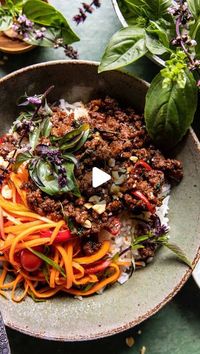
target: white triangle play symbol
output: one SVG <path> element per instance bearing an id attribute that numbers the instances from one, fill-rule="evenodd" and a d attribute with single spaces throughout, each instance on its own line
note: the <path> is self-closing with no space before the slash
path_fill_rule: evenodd
<path id="1" fill-rule="evenodd" d="M 93 188 L 99 187 L 101 185 L 105 183 L 111 179 L 111 176 L 105 172 L 101 170 L 98 168 L 94 167 L 92 170 L 92 184 Z"/>

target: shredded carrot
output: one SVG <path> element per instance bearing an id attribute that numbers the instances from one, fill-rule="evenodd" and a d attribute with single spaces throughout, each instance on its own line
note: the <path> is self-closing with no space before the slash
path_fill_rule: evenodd
<path id="1" fill-rule="evenodd" d="M 51 223 L 53 224 L 48 224 L 38 225 L 34 226 L 29 229 L 24 231 L 18 235 L 18 236 L 13 239 L 10 246 L 9 259 L 10 263 L 13 265 L 17 264 L 16 263 L 14 259 L 14 254 L 17 243 L 19 243 L 19 241 L 23 240 L 25 236 L 26 236 L 36 231 L 38 231 L 42 229 L 47 229 L 53 227 L 51 226 L 56 226 L 56 223 Z"/>
<path id="2" fill-rule="evenodd" d="M 70 294 L 81 296 L 87 296 L 92 294 L 103 288 L 109 284 L 113 283 L 114 282 L 119 278 L 120 274 L 120 270 L 118 266 L 114 263 L 111 263 L 109 267 L 109 268 L 113 268 L 115 270 L 114 274 L 107 278 L 101 281 L 94 285 L 91 289 L 87 291 L 83 291 L 76 289 L 70 288 L 72 289 L 66 289 L 68 288 L 62 289 L 65 291 Z"/>
<path id="3" fill-rule="evenodd" d="M 61 221 L 60 220 L 52 233 L 50 240 L 50 244 L 51 244 L 53 243 L 55 239 L 58 234 L 59 231 L 64 224 L 65 226 L 65 222 L 66 221 L 62 220 Z"/>
<path id="4" fill-rule="evenodd" d="M 108 252 L 110 248 L 110 242 L 106 240 L 106 241 L 103 242 L 101 247 L 99 251 L 98 251 L 92 255 L 87 257 L 83 257 L 75 258 L 74 259 L 75 262 L 81 264 L 89 264 L 94 262 L 97 261 L 105 256 Z"/>
<path id="5" fill-rule="evenodd" d="M 98 251 L 90 256 L 84 256 L 81 245 L 80 240 L 76 238 L 72 241 L 56 243 L 54 242 L 60 230 L 67 227 L 66 222 L 62 220 L 55 222 L 30 210 L 28 207 L 26 199 L 26 192 L 21 187 L 23 182 L 27 181 L 27 171 L 23 165 L 18 175 L 11 171 L 9 185 L 12 190 L 12 201 L 5 200 L 0 194 L 0 231 L 1 235 L 0 244 L 0 259 L 3 263 L 3 267 L 0 276 L 0 294 L 4 295 L 5 290 L 11 290 L 11 297 L 13 301 L 18 302 L 22 301 L 28 294 L 40 299 L 47 299 L 62 291 L 74 295 L 88 296 L 94 293 L 117 280 L 120 274 L 120 266 L 128 266 L 130 262 L 126 261 L 114 261 L 107 266 L 101 273 L 93 274 L 87 274 L 87 265 L 95 266 L 95 262 L 104 260 L 110 249 L 110 241 L 104 241 Z M 21 263 L 20 252 L 25 249 L 36 249 L 40 246 L 44 250 L 43 257 L 48 257 L 50 262 L 47 267 L 43 267 L 45 260 L 43 260 L 42 267 L 33 273 L 25 271 Z M 51 230 L 51 236 L 47 237 L 43 237 L 40 232 L 42 230 L 46 231 Z M 7 274 L 12 274 L 15 279 L 7 281 Z M 62 273 L 61 268 L 65 272 L 66 276 Z M 47 249 L 47 254 L 44 253 Z"/>
<path id="6" fill-rule="evenodd" d="M 72 242 L 68 242 L 66 247 L 66 251 L 62 246 L 56 246 L 57 249 L 60 253 L 63 258 L 64 263 L 67 276 L 66 287 L 67 289 L 71 288 L 73 280 L 74 280 L 73 270 L 72 265 L 72 259 L 73 249 Z"/>
<path id="7" fill-rule="evenodd" d="M 30 227 L 42 224 L 43 223 L 39 220 L 35 220 L 37 221 L 30 221 L 32 222 L 17 225 L 4 227 L 4 232 L 7 233 L 12 233 L 16 234 L 20 231 L 22 231 L 28 229 Z"/>
<path id="8" fill-rule="evenodd" d="M 22 184 L 23 182 L 15 173 L 11 172 L 10 177 L 10 178 L 14 185 L 16 189 L 16 191 L 17 191 L 25 206 L 27 206 L 26 193 L 23 189 L 21 189 Z"/>
<path id="9" fill-rule="evenodd" d="M 50 277 L 49 284 L 51 288 L 55 288 L 55 282 L 56 274 L 56 270 L 57 269 L 53 268 L 50 273 Z M 55 251 L 54 262 L 58 264 L 59 258 L 59 253 L 57 249 Z"/>
<path id="10" fill-rule="evenodd" d="M 1 207 L 0 208 L 0 230 L 1 238 L 4 239 L 5 239 L 4 223 L 3 218 L 3 211 Z"/>

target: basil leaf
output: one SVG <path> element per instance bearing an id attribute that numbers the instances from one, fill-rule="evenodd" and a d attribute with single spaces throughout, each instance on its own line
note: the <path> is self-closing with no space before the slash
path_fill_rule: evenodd
<path id="1" fill-rule="evenodd" d="M 64 167 L 66 168 L 67 174 L 68 187 L 69 189 L 75 196 L 80 197 L 81 195 L 77 184 L 76 181 L 74 174 L 74 163 L 69 162 L 65 162 L 67 163 L 64 163 Z"/>
<path id="2" fill-rule="evenodd" d="M 161 43 L 159 39 L 154 36 L 150 34 L 146 33 L 146 46 L 151 53 L 155 55 L 161 55 L 167 52 L 167 48 Z"/>
<path id="3" fill-rule="evenodd" d="M 127 5 L 124 0 L 118 0 L 117 2 L 121 12 L 126 21 L 129 25 L 139 25 L 138 20 L 138 18 L 141 17 L 137 15 L 137 16 L 132 13 Z M 145 22 L 144 20 L 145 24 L 144 22 L 144 28 L 145 26 L 146 20 Z"/>
<path id="4" fill-rule="evenodd" d="M 158 19 L 165 16 L 166 14 L 168 17 L 168 9 L 171 5 L 172 4 L 172 0 L 124 0 L 124 2 L 129 10 L 134 14 L 132 15 L 146 17 L 150 19 Z"/>
<path id="5" fill-rule="evenodd" d="M 40 0 L 29 0 L 24 4 L 23 8 L 23 12 L 29 19 L 35 23 L 45 26 L 50 27 L 61 29 L 61 35 L 63 39 L 65 44 L 70 44 L 74 42 L 79 40 L 78 36 L 73 32 L 64 16 L 57 10 L 52 6 L 47 3 Z"/>
<path id="6" fill-rule="evenodd" d="M 60 145 L 60 150 L 69 150 L 74 148 L 78 143 L 82 137 L 83 136 L 83 132 L 79 133 L 78 135 L 76 135 L 72 138 L 64 143 Z"/>
<path id="7" fill-rule="evenodd" d="M 69 150 L 73 149 L 73 151 L 76 151 L 81 148 L 82 145 L 84 144 L 88 137 L 89 133 L 89 125 L 85 123 L 86 124 L 83 124 L 78 128 L 71 131 L 65 134 L 62 138 L 53 137 L 50 139 L 54 142 L 57 141 L 61 150 Z"/>
<path id="8" fill-rule="evenodd" d="M 66 277 L 66 273 L 64 272 L 63 268 L 62 268 L 50 258 L 45 255 L 44 254 L 40 252 L 35 250 L 35 249 L 28 247 L 27 248 L 27 249 L 41 259 L 46 263 L 48 264 L 57 270 L 65 277 Z"/>
<path id="9" fill-rule="evenodd" d="M 149 235 L 144 235 L 140 236 L 136 237 L 136 238 L 132 244 L 133 245 L 135 245 L 141 242 L 148 240 L 151 236 Z"/>
<path id="10" fill-rule="evenodd" d="M 41 133 L 40 133 L 42 137 L 49 137 L 51 132 L 52 127 L 52 123 L 51 122 L 50 117 L 47 117 L 46 120 L 45 118 L 41 124 Z"/>
<path id="11" fill-rule="evenodd" d="M 147 49 L 145 43 L 145 29 L 134 26 L 130 26 L 122 29 L 113 35 L 107 47 L 103 56 L 99 67 L 97 72 L 100 72 L 117 69 L 125 66 L 134 62 L 146 54 L 148 50 Z"/>
<path id="12" fill-rule="evenodd" d="M 179 259 L 180 260 L 184 263 L 188 265 L 192 270 L 193 268 L 193 267 L 190 261 L 187 257 L 186 255 L 181 248 L 177 245 L 172 243 L 164 242 L 161 244 L 163 245 L 169 249 L 176 254 Z"/>
<path id="13" fill-rule="evenodd" d="M 163 81 L 164 79 L 160 73 L 154 78 L 146 96 L 145 113 L 146 128 L 150 136 L 156 144 L 166 149 L 169 149 L 173 147 L 180 141 L 187 131 L 193 120 L 197 105 L 197 90 L 196 83 L 192 74 L 186 69 L 184 73 L 185 77 L 185 87 L 181 88 L 177 81 L 171 81 L 171 83 L 163 88 Z"/>
<path id="14" fill-rule="evenodd" d="M 45 187 L 45 186 L 41 180 L 39 175 L 38 172 L 38 166 L 40 162 L 40 160 L 36 159 L 35 159 L 31 161 L 31 163 L 28 168 L 29 169 L 29 173 L 31 178 L 40 189 L 44 187 Z"/>
<path id="15" fill-rule="evenodd" d="M 40 132 L 41 132 L 40 126 L 36 127 L 35 126 L 33 132 L 30 132 L 29 135 L 29 143 L 32 149 L 36 149 L 35 148 L 38 142 L 40 136 Z"/>
<path id="16" fill-rule="evenodd" d="M 13 168 L 14 171 L 16 172 L 20 166 L 20 165 L 29 160 L 33 157 L 32 156 L 27 150 L 27 152 L 21 153 L 18 154 L 15 161 Z"/>
<path id="17" fill-rule="evenodd" d="M 13 22 L 13 20 L 12 16 L 8 15 L 4 16 L 6 15 L 1 15 L 0 18 L 0 31 L 4 31 L 8 30 L 11 26 Z"/>
<path id="18" fill-rule="evenodd" d="M 147 10 L 149 14 L 149 17 L 153 19 L 159 19 L 165 16 L 166 15 L 168 15 L 168 9 L 172 4 L 172 0 L 144 0 L 144 1 L 146 4 Z"/>
<path id="19" fill-rule="evenodd" d="M 70 161 L 74 163 L 75 165 L 79 163 L 78 162 L 75 156 L 70 153 L 66 153 L 68 154 L 64 154 L 63 153 L 62 158 Z"/>
<path id="20" fill-rule="evenodd" d="M 87 140 L 89 136 L 90 131 L 89 128 L 85 130 L 82 135 L 78 143 L 73 150 L 74 152 L 79 150 L 84 144 Z"/>
<path id="21" fill-rule="evenodd" d="M 151 21 L 150 20 L 149 25 L 146 30 L 147 33 L 152 35 L 157 36 L 157 37 L 163 45 L 164 46 L 167 48 L 169 48 L 169 43 L 172 38 L 175 37 L 175 28 L 174 24 L 172 24 L 162 19 L 163 20 L 155 21 Z"/>
<path id="22" fill-rule="evenodd" d="M 194 17 L 194 18 L 198 18 L 200 15 L 200 0 L 187 0 L 187 2 L 189 9 Z"/>
<path id="23" fill-rule="evenodd" d="M 29 169 L 30 177 L 41 190 L 47 194 L 52 196 L 56 195 L 60 195 L 64 193 L 71 192 L 76 196 L 80 197 L 80 193 L 74 176 L 74 163 L 70 162 L 66 162 L 62 165 L 65 169 L 67 180 L 67 185 L 61 188 L 58 183 L 59 171 L 57 167 L 46 161 L 41 159 L 34 164 L 30 164 Z"/>
<path id="24" fill-rule="evenodd" d="M 132 14 L 137 17 L 138 16 L 148 17 L 148 14 L 146 6 L 145 1 L 141 0 L 124 0 L 124 2 L 127 7 Z"/>

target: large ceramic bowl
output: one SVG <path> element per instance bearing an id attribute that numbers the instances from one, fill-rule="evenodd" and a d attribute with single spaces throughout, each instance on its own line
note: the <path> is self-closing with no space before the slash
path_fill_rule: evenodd
<path id="1" fill-rule="evenodd" d="M 73 341 L 94 339 L 111 335 L 125 330 L 139 323 L 152 315 L 173 298 L 191 274 L 191 270 L 185 265 L 181 263 L 166 249 L 160 249 L 156 256 L 155 261 L 146 268 L 133 274 L 132 278 L 122 286 L 116 285 L 106 290 L 103 294 L 85 298 L 81 302 L 77 299 L 62 296 L 40 303 L 34 303 L 30 297 L 18 304 L 0 297 L 0 308 L 6 325 L 18 330 L 34 336 L 56 340 Z M 107 72 L 97 75 L 97 63 L 76 61 L 59 61 L 35 65 L 15 72 L 0 80 L 0 121 L 1 133 L 7 130 L 12 122 L 16 117 L 16 99 L 26 91 L 29 94 L 41 93 L 51 85 L 55 85 L 55 89 L 51 94 L 50 99 L 55 100 L 62 97 L 71 102 L 79 100 L 87 101 L 95 97 L 109 95 L 127 104 L 134 106 L 138 111 L 143 111 L 145 96 L 148 86 L 145 82 L 118 71 Z M 200 154 L 198 142 L 194 133 L 191 130 L 187 137 L 178 149 L 176 156 L 184 162 L 184 179 L 172 192 L 170 202 L 170 212 L 171 240 L 182 247 L 194 265 L 200 256 L 199 246 L 200 242 Z"/>

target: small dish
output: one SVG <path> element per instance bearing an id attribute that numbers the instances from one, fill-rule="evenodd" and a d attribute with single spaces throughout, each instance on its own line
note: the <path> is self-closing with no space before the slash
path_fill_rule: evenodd
<path id="1" fill-rule="evenodd" d="M 0 32 L 0 51 L 10 54 L 20 54 L 28 51 L 34 48 L 34 46 L 26 43 L 25 42 L 18 39 L 12 39 L 7 36 L 2 32 Z"/>
<path id="2" fill-rule="evenodd" d="M 21 54 L 29 51 L 35 48 L 37 46 L 26 43 L 22 40 L 14 38 L 11 38 L 4 33 L 5 32 L 0 32 L 0 51 L 1 51 L 8 54 Z M 5 1 L 0 0 L 0 4 L 4 4 Z M 42 0 L 47 3 L 48 3 L 48 0 Z"/>

